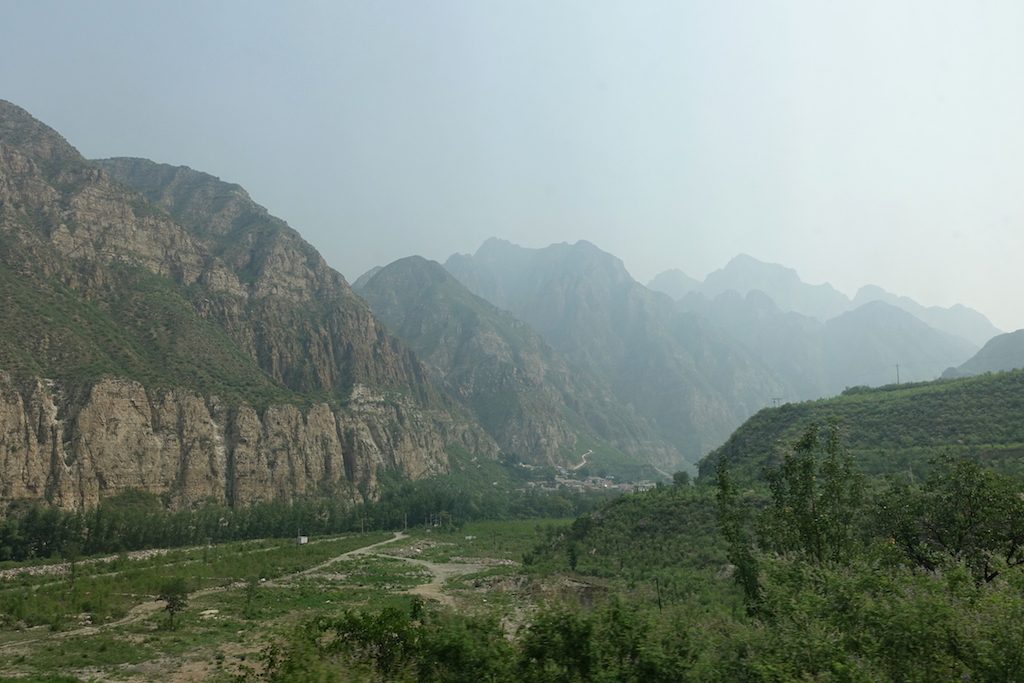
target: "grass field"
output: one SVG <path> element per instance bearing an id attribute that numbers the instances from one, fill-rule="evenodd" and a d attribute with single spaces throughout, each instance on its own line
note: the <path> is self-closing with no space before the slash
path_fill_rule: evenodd
<path id="1" fill-rule="evenodd" d="M 8 564 L 0 588 L 0 671 L 12 680 L 235 681 L 258 676 L 267 649 L 297 624 L 314 616 L 336 614 L 353 607 L 409 607 L 413 600 L 466 611 L 496 613 L 514 629 L 518 616 L 540 595 L 519 564 L 547 527 L 569 524 L 570 519 L 470 523 L 456 530 L 414 529 L 399 533 L 381 532 L 315 539 L 301 547 L 291 539 L 269 539 L 161 552 L 86 559 L 77 563 L 72 574 L 68 565 L 37 573 Z M 189 594 L 186 608 L 176 615 L 172 629 L 164 602 L 155 598 L 163 584 L 177 576 L 187 580 Z"/>

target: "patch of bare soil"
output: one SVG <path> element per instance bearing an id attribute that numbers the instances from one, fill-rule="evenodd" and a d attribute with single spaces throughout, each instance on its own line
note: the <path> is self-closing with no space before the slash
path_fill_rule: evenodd
<path id="1" fill-rule="evenodd" d="M 402 558 L 416 558 L 426 551 L 445 546 L 454 546 L 455 544 L 449 542 L 437 541 L 430 539 L 420 539 L 411 544 L 401 547 L 389 549 L 387 555 Z"/>

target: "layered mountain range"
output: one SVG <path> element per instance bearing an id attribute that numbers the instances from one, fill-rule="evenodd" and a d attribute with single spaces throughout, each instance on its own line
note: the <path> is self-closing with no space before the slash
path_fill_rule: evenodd
<path id="1" fill-rule="evenodd" d="M 389 334 L 348 286 L 298 234 L 253 202 L 242 189 L 201 173 L 140 160 L 87 161 L 59 135 L 13 104 L 0 103 L 0 499 L 43 499 L 66 508 L 82 508 L 127 489 L 145 489 L 180 507 L 211 501 L 233 504 L 327 492 L 356 499 L 376 493 L 378 472 L 390 470 L 412 478 L 445 471 L 453 445 L 490 458 L 499 451 L 492 439 L 437 385 L 411 350 Z"/>
<path id="2" fill-rule="evenodd" d="M 868 287 L 851 300 L 827 285 L 805 285 L 791 270 L 742 256 L 701 283 L 678 272 L 662 274 L 648 288 L 632 279 L 620 260 L 587 242 L 528 249 L 492 238 L 471 255 L 454 255 L 443 265 L 412 256 L 362 275 L 352 289 L 295 230 L 254 202 L 242 188 L 199 171 L 130 158 L 87 161 L 58 134 L 10 103 L 0 103 L 0 502 L 34 499 L 77 510 L 132 488 L 159 494 L 173 508 L 212 502 L 234 505 L 328 494 L 356 501 L 377 495 L 382 472 L 413 478 L 447 472 L 451 453 L 570 468 L 596 463 L 647 463 L 664 473 L 693 465 L 751 415 L 770 403 L 831 395 L 851 386 L 933 378 L 948 367 L 961 367 L 998 330 L 969 308 L 935 309 Z"/>
<path id="3" fill-rule="evenodd" d="M 647 283 L 650 288 L 667 294 L 678 301 L 691 294 L 699 294 L 712 300 L 724 293 L 733 292 L 743 295 L 753 292 L 761 292 L 769 297 L 780 311 L 797 313 L 824 322 L 869 303 L 879 301 L 908 312 L 934 329 L 964 339 L 978 348 L 1001 332 L 980 312 L 959 304 L 950 307 L 924 306 L 909 298 L 891 293 L 875 285 L 863 285 L 852 299 L 828 284 L 809 284 L 802 281 L 795 270 L 781 265 L 763 262 L 742 253 L 732 259 L 726 266 L 711 273 L 701 282 L 676 269 L 664 271 Z"/>
<path id="4" fill-rule="evenodd" d="M 952 367 L 943 372 L 943 377 L 950 378 L 971 376 L 984 373 L 1006 371 L 1024 368 L 1024 329 L 996 336 L 991 339 L 972 357 L 958 367 Z"/>
<path id="5" fill-rule="evenodd" d="M 620 260 L 586 242 L 553 245 L 543 249 L 526 249 L 498 239 L 489 240 L 473 255 L 453 255 L 444 266 L 471 291 L 529 324 L 576 367 L 609 386 L 618 401 L 646 418 L 662 438 L 675 446 L 681 458 L 663 465 L 675 467 L 695 462 L 703 453 L 726 438 L 734 427 L 783 389 L 775 373 L 701 317 L 678 309 L 668 297 L 644 287 L 631 277 Z"/>
<path id="6" fill-rule="evenodd" d="M 449 390 L 463 402 L 497 441 L 506 455 L 526 463 L 555 464 L 573 462 L 586 450 L 604 452 L 610 449 L 640 461 L 651 460 L 673 466 L 681 457 L 673 445 L 659 436 L 657 431 L 628 405 L 619 401 L 600 377 L 574 366 L 564 355 L 550 346 L 530 325 L 470 292 L 438 263 L 410 256 L 355 281 L 356 290 L 367 299 L 376 315 L 419 354 Z"/>
<path id="7" fill-rule="evenodd" d="M 376 313 L 442 376 L 458 376 L 457 366 L 478 367 L 483 359 L 453 361 L 457 336 L 509 339 L 481 316 L 457 316 L 459 323 L 452 326 L 452 301 L 490 303 L 490 316 L 505 315 L 506 327 L 518 320 L 550 347 L 579 384 L 601 388 L 622 417 L 615 429 L 599 431 L 600 436 L 667 469 L 695 462 L 764 405 L 835 395 L 849 387 L 933 379 L 951 365 L 959 365 L 978 349 L 967 339 L 936 328 L 921 319 L 922 311 L 947 311 L 947 318 L 978 322 L 973 333 L 981 336 L 991 324 L 979 314 L 963 309 L 914 309 L 908 299 L 872 300 L 857 304 L 827 285 L 805 285 L 792 270 L 741 256 L 701 283 L 677 271 L 659 276 L 658 284 L 679 296 L 678 301 L 635 282 L 618 259 L 585 242 L 529 250 L 499 239 L 490 239 L 474 255 L 453 255 L 444 265 L 459 283 L 443 278 L 437 266 L 420 259 L 374 269 L 359 279 L 360 290 Z M 536 382 L 520 384 L 517 389 L 532 397 L 534 414 L 565 415 L 564 409 L 537 403 L 538 397 L 559 395 L 558 387 L 545 384 L 544 374 L 532 374 Z M 675 453 L 652 455 L 649 437 L 640 449 L 630 448 L 621 430 L 625 423 L 646 427 Z M 532 364 L 507 352 L 507 341 L 501 349 L 511 374 Z M 444 303 L 432 293 L 443 280 Z M 412 270 L 420 270 L 418 278 L 407 277 Z M 570 393 L 582 396 L 579 385 Z"/>

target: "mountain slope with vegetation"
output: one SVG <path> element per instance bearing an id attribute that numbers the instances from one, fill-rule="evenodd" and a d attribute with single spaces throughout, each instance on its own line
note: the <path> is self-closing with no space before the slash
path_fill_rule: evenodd
<path id="1" fill-rule="evenodd" d="M 347 285 L 297 233 L 250 200 L 242 189 L 197 172 L 138 160 L 107 161 L 100 168 L 83 159 L 61 136 L 14 105 L 0 101 L 0 295 L 0 500 L 42 499 L 63 507 L 82 508 L 132 487 L 160 495 L 169 506 L 186 507 L 210 501 L 233 504 L 334 492 L 350 500 L 376 494 L 378 470 L 416 477 L 446 470 L 449 445 L 494 457 L 495 443 L 432 382 L 412 351 L 389 335 Z"/>
<path id="2" fill-rule="evenodd" d="M 789 404 L 760 411 L 746 422 L 719 448 L 708 455 L 699 465 L 701 479 L 712 479 L 719 462 L 726 462 L 738 478 L 753 480 L 762 478 L 766 468 L 778 464 L 783 454 L 808 424 L 838 420 L 844 431 L 845 442 L 858 466 L 867 473 L 922 472 L 928 465 L 928 459 L 938 451 L 961 454 L 1013 471 L 1019 471 L 1024 445 L 1024 370 L 968 378 L 904 385 L 889 385 L 875 389 L 861 388 L 852 389 L 835 398 Z"/>
<path id="3" fill-rule="evenodd" d="M 673 448 L 660 441 L 645 422 L 614 401 L 609 390 L 582 370 L 574 369 L 525 323 L 471 293 L 439 264 L 419 257 L 407 257 L 380 269 L 364 282 L 360 294 L 366 298 L 375 314 L 422 358 L 499 443 L 505 455 L 536 464 L 576 464 L 584 452 L 593 450 L 596 463 L 608 456 L 607 450 L 622 449 L 636 459 L 668 459 Z"/>

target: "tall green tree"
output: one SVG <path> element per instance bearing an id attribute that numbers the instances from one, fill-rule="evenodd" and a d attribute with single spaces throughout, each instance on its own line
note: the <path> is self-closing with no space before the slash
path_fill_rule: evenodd
<path id="1" fill-rule="evenodd" d="M 770 500 L 760 519 L 759 537 L 762 547 L 781 553 L 800 553 L 818 563 L 848 561 L 860 547 L 865 513 L 864 478 L 854 467 L 848 452 L 842 445 L 840 427 L 835 421 L 829 423 L 824 433 L 817 425 L 812 424 L 784 457 L 780 466 L 768 473 Z"/>
<path id="2" fill-rule="evenodd" d="M 164 582 L 161 587 L 157 598 L 166 602 L 164 610 L 168 613 L 169 621 L 169 626 L 172 630 L 175 628 L 174 619 L 176 614 L 181 611 L 187 606 L 188 592 L 188 586 L 186 580 L 182 577 L 174 577 Z"/>

